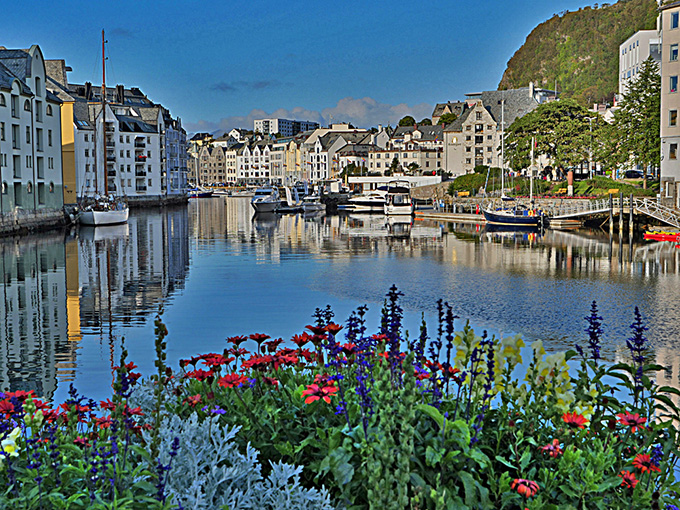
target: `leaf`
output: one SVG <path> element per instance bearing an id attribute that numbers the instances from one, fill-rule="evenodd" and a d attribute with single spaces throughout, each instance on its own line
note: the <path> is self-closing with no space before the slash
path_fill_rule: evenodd
<path id="1" fill-rule="evenodd" d="M 610 477 L 603 481 L 602 483 L 598 484 L 598 491 L 602 492 L 612 488 L 617 487 L 621 485 L 622 479 L 617 476 L 613 476 L 615 477 Z"/>
<path id="2" fill-rule="evenodd" d="M 462 470 L 459 474 L 459 476 L 463 484 L 465 492 L 465 503 L 468 507 L 472 507 L 476 501 L 476 488 L 475 481 L 471 474 Z"/>
<path id="3" fill-rule="evenodd" d="M 339 448 L 330 453 L 330 468 L 339 486 L 347 485 L 352 480 L 354 473 L 354 467 L 348 462 L 351 460 L 352 454 L 341 448 Z"/>
<path id="4" fill-rule="evenodd" d="M 445 451 L 444 449 L 436 449 L 429 445 L 428 445 L 426 449 L 426 454 L 425 454 L 427 466 L 433 467 L 440 463 L 442 458 Z"/>
<path id="5" fill-rule="evenodd" d="M 440 429 L 444 427 L 445 418 L 438 409 L 430 405 L 424 404 L 418 404 L 415 409 L 422 412 L 431 418 L 436 422 Z"/>
<path id="6" fill-rule="evenodd" d="M 527 449 L 523 454 L 520 459 L 519 463 L 520 465 L 520 469 L 522 470 L 526 469 L 526 468 L 531 460 L 531 453 L 529 449 Z"/>
<path id="7" fill-rule="evenodd" d="M 496 457 L 495 455 L 495 460 L 496 460 L 502 464 L 512 469 L 517 470 L 517 466 L 514 465 L 502 457 L 497 455 Z M 504 473 L 504 475 L 506 474 L 508 473 Z"/>

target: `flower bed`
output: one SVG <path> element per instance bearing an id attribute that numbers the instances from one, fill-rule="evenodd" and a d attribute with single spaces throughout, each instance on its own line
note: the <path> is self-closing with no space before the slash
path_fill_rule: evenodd
<path id="1" fill-rule="evenodd" d="M 540 341 L 531 344 L 531 360 L 523 361 L 521 337 L 495 338 L 477 334 L 466 324 L 455 332 L 456 317 L 448 303 L 438 302 L 438 328 L 430 335 L 424 322 L 416 338 L 403 333 L 400 293 L 394 286 L 386 297 L 378 332 L 370 334 L 365 323 L 366 307 L 359 307 L 341 327 L 328 307 L 314 312 L 315 323 L 287 342 L 261 334 L 229 338 L 224 352 L 202 354 L 181 362 L 177 373 L 165 366 L 165 326 L 157 319 L 157 374 L 140 386 L 124 351 L 111 400 L 100 404 L 85 400 L 72 391 L 71 398 L 57 410 L 26 394 L 7 394 L 1 402 L 3 467 L 0 476 L 8 487 L 0 502 L 23 501 L 26 508 L 172 508 L 237 508 L 526 509 L 589 509 L 672 508 L 679 503 L 674 473 L 677 458 L 677 389 L 657 386 L 649 375 L 661 368 L 650 362 L 642 321 L 637 308 L 628 345 L 632 362 L 606 365 L 600 361 L 601 320 L 594 303 L 587 321 L 588 345 L 566 353 L 547 354 Z M 520 363 L 527 367 L 522 380 L 512 375 Z M 572 374 L 567 361 L 580 357 L 579 368 Z"/>

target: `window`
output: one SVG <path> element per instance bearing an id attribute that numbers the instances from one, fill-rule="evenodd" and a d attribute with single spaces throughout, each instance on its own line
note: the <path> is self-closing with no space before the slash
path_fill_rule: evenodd
<path id="1" fill-rule="evenodd" d="M 4 141 L 5 139 L 5 124 L 4 122 L 0 122 L 0 140 Z"/>
<path id="2" fill-rule="evenodd" d="M 90 172 L 90 165 L 89 163 L 85 165 L 85 172 L 88 173 Z"/>
<path id="3" fill-rule="evenodd" d="M 46 115 L 48 116 L 52 116 L 53 114 L 52 106 L 51 105 L 47 105 L 46 110 Z"/>
<path id="4" fill-rule="evenodd" d="M 19 97 L 15 95 L 11 95 L 11 113 L 12 117 L 17 118 L 19 118 Z"/>
<path id="5" fill-rule="evenodd" d="M 471 158 L 466 158 L 465 162 L 467 163 L 465 164 L 471 164 Z"/>
<path id="6" fill-rule="evenodd" d="M 31 138 L 31 130 L 30 126 L 27 126 L 26 129 L 26 143 L 29 144 L 30 144 Z"/>
<path id="7" fill-rule="evenodd" d="M 466 141 L 471 141 L 472 137 L 469 135 L 467 136 L 466 137 Z"/>
<path id="8" fill-rule="evenodd" d="M 467 125 L 466 128 L 467 131 L 470 131 L 471 129 L 471 125 Z"/>
<path id="9" fill-rule="evenodd" d="M 676 143 L 671 143 L 669 149 L 669 159 L 676 160 L 677 158 L 677 150 L 678 144 Z"/>
<path id="10" fill-rule="evenodd" d="M 53 182 L 50 182 L 49 185 L 49 191 L 50 193 L 54 193 L 55 186 Z"/>
<path id="11" fill-rule="evenodd" d="M 487 158 L 487 164 L 491 164 L 492 162 L 492 158 Z"/>
<path id="12" fill-rule="evenodd" d="M 669 60 L 672 61 L 677 61 L 678 59 L 678 44 L 672 44 L 670 47 L 670 55 Z"/>
<path id="13" fill-rule="evenodd" d="M 122 143 L 123 143 L 123 135 L 120 135 L 119 138 L 119 142 Z"/>
<path id="14" fill-rule="evenodd" d="M 124 156 L 124 151 L 122 150 L 120 150 L 120 157 L 123 158 Z"/>
<path id="15" fill-rule="evenodd" d="M 469 147 L 466 147 L 466 152 L 471 152 L 471 147 L 467 146 Z"/>
<path id="16" fill-rule="evenodd" d="M 148 186 L 152 186 L 152 179 L 148 179 Z"/>
<path id="17" fill-rule="evenodd" d="M 672 126 L 676 126 L 677 124 L 677 110 L 670 110 L 669 113 L 669 125 Z"/>
<path id="18" fill-rule="evenodd" d="M 482 144 L 484 139 L 483 136 L 475 136 L 475 144 Z"/>
<path id="19" fill-rule="evenodd" d="M 85 148 L 87 149 L 84 149 L 84 155 L 85 157 L 89 157 L 89 149 Z"/>
<path id="20" fill-rule="evenodd" d="M 126 152 L 126 157 L 130 158 L 128 157 L 130 157 L 130 152 L 128 149 Z"/>
<path id="21" fill-rule="evenodd" d="M 490 146 L 487 147 L 487 152 L 492 152 L 492 147 Z"/>
<path id="22" fill-rule="evenodd" d="M 677 75 L 675 76 L 670 76 L 670 86 L 669 90 L 672 94 L 673 93 L 677 92 L 678 82 L 678 77 Z"/>
<path id="23" fill-rule="evenodd" d="M 30 112 L 31 110 L 31 105 L 29 100 L 27 98 L 24 103 L 24 110 Z"/>
<path id="24" fill-rule="evenodd" d="M 3 94 L 0 94 L 0 106 L 4 107 L 6 106 L 6 102 L 5 97 Z"/>
<path id="25" fill-rule="evenodd" d="M 490 140 L 488 141 L 492 140 L 492 135 L 487 135 L 487 140 Z"/>
<path id="26" fill-rule="evenodd" d="M 483 131 L 483 126 L 482 124 L 478 124 L 476 125 L 475 126 L 475 133 L 482 133 Z"/>
<path id="27" fill-rule="evenodd" d="M 88 142 L 88 135 L 86 132 L 84 135 L 84 141 L 87 142 Z"/>
<path id="28" fill-rule="evenodd" d="M 1 192 L 4 196 L 5 195 L 8 193 L 8 185 L 6 181 L 4 181 L 2 183 Z"/>
<path id="29" fill-rule="evenodd" d="M 680 13 L 676 12 L 672 12 L 674 13 L 671 13 L 670 24 L 670 29 L 674 29 L 678 28 L 679 24 L 679 17 Z"/>
<path id="30" fill-rule="evenodd" d="M 482 112 L 478 112 L 480 111 L 476 112 L 476 120 L 482 120 Z"/>
<path id="31" fill-rule="evenodd" d="M 52 147 L 52 130 L 48 130 L 48 146 Z"/>
<path id="32" fill-rule="evenodd" d="M 40 101 L 36 101 L 35 106 L 35 117 L 37 122 L 42 122 L 42 102 Z"/>
<path id="33" fill-rule="evenodd" d="M 33 186 L 32 182 L 29 181 L 27 184 L 27 193 L 31 194 L 33 191 Z"/>

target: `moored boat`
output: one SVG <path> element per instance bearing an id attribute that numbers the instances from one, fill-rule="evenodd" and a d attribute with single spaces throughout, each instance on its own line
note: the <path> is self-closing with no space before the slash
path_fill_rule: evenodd
<path id="1" fill-rule="evenodd" d="M 410 184 L 406 181 L 390 181 L 387 187 L 387 191 L 385 198 L 384 211 L 385 215 L 412 215 L 414 212 L 414 206 L 410 192 Z"/>
<path id="2" fill-rule="evenodd" d="M 490 205 L 481 209 L 488 224 L 492 225 L 513 227 L 536 228 L 540 226 L 542 219 L 542 215 L 541 211 L 524 207 L 516 204 L 513 208 L 505 208 L 493 209 Z"/>
<path id="3" fill-rule="evenodd" d="M 321 202 L 321 197 L 318 195 L 309 195 L 304 197 L 302 201 L 302 208 L 303 212 L 308 213 L 326 211 L 326 205 Z"/>
<path id="4" fill-rule="evenodd" d="M 377 189 L 367 193 L 350 197 L 346 204 L 337 205 L 339 210 L 346 210 L 354 212 L 384 212 L 385 198 L 387 193 L 387 189 Z"/>
<path id="5" fill-rule="evenodd" d="M 269 187 L 265 188 L 261 188 L 257 189 L 251 201 L 251 205 L 257 213 L 269 213 L 276 212 L 281 203 L 281 200 L 277 189 L 273 187 Z"/>

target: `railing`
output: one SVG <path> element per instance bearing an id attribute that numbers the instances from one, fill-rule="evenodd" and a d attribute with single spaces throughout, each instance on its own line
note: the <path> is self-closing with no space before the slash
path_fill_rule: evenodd
<path id="1" fill-rule="evenodd" d="M 136 188 L 135 188 L 137 192 L 145 192 L 147 191 L 147 187 L 145 186 L 136 186 Z"/>
<path id="2" fill-rule="evenodd" d="M 147 172 L 142 170 L 136 170 L 135 173 L 136 176 L 139 177 L 145 177 L 147 174 Z"/>
<path id="3" fill-rule="evenodd" d="M 663 205 L 656 200 L 650 199 L 634 199 L 635 208 L 641 213 L 645 214 L 658 220 L 671 225 L 680 229 L 680 211 Z"/>

